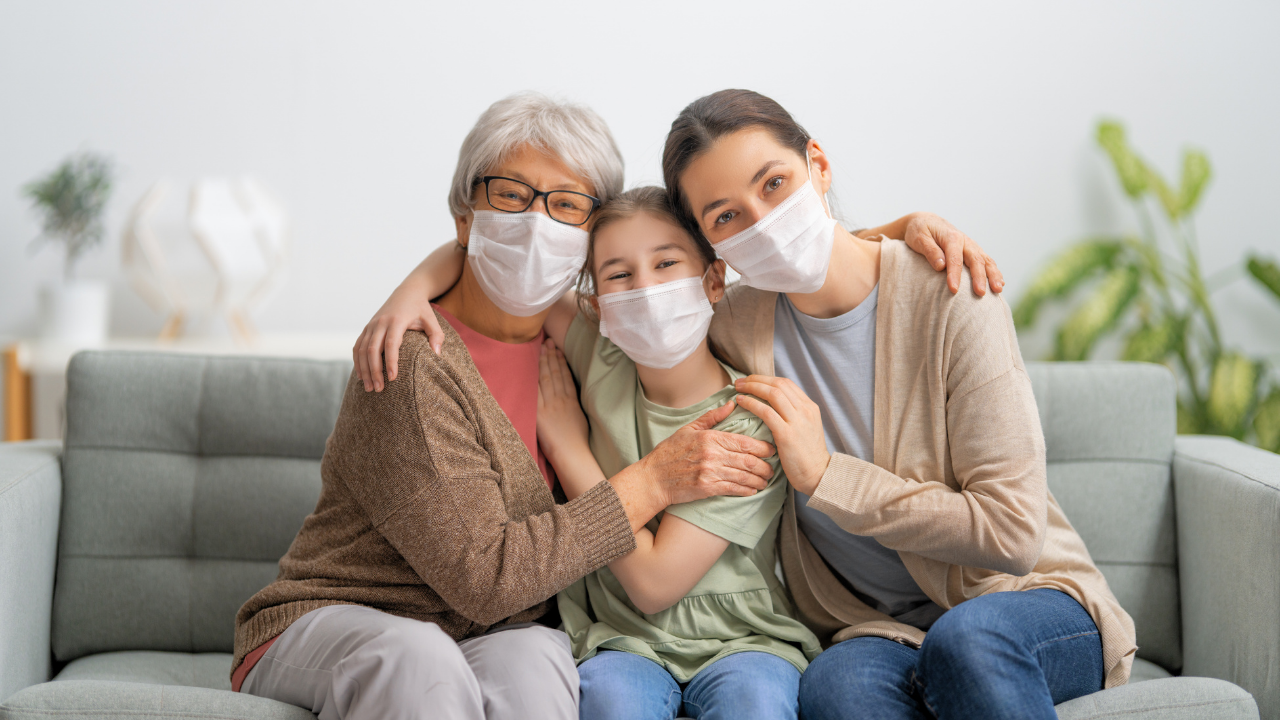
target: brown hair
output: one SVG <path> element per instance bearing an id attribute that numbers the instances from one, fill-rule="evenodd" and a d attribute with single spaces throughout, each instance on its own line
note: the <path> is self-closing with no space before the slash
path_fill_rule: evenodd
<path id="1" fill-rule="evenodd" d="M 685 226 L 680 216 L 671 205 L 666 190 L 657 186 L 642 186 L 623 192 L 602 206 L 598 212 L 589 236 L 586 260 L 578 276 L 577 287 L 579 307 L 585 316 L 594 320 L 598 319 L 589 299 L 597 294 L 594 269 L 594 245 L 599 232 L 607 226 L 643 213 L 668 222 L 685 231 Z M 708 241 L 699 233 L 690 233 L 690 240 L 707 267 L 717 259 L 717 255 Z"/>
<path id="2" fill-rule="evenodd" d="M 664 180 L 672 207 L 683 226 L 696 238 L 703 239 L 701 228 L 680 187 L 680 179 L 691 163 L 721 137 L 747 128 L 758 127 L 767 129 L 780 144 L 804 156 L 811 136 L 782 106 L 772 99 L 753 91 L 737 89 L 725 89 L 697 99 L 684 108 L 672 124 L 664 149 L 662 163 Z"/>

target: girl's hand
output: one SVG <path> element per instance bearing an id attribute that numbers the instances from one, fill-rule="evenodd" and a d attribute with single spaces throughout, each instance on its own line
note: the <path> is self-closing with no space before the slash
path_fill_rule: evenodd
<path id="1" fill-rule="evenodd" d="M 430 347 L 438 356 L 445 338 L 429 300 L 443 294 L 455 284 L 462 273 L 465 253 L 459 244 L 451 241 L 437 248 L 405 278 L 362 331 L 353 348 L 353 361 L 366 391 L 384 390 L 383 370 L 385 358 L 386 377 L 389 382 L 395 380 L 398 374 L 398 354 L 404 333 L 409 330 L 425 331 Z"/>
<path id="2" fill-rule="evenodd" d="M 553 458 L 557 450 L 571 447 L 574 443 L 585 448 L 588 438 L 589 428 L 587 420 L 581 408 L 574 380 L 563 354 L 548 338 L 542 346 L 540 354 L 537 417 L 537 436 L 544 453 L 555 463 Z"/>
<path id="3" fill-rule="evenodd" d="M 800 492 L 810 495 L 814 493 L 828 466 L 831 456 L 826 444 L 820 408 L 795 383 L 788 379 L 757 375 L 752 375 L 735 381 L 735 389 L 741 394 L 737 399 L 740 406 L 761 418 L 772 432 L 780 461 L 790 483 Z"/>
<path id="4" fill-rule="evenodd" d="M 385 386 L 383 375 L 383 361 L 385 356 L 387 380 L 395 380 L 398 373 L 398 354 L 405 332 L 409 330 L 426 331 L 431 348 L 439 355 L 444 336 L 427 294 L 407 287 L 407 281 L 396 290 L 365 327 L 353 347 L 353 360 L 366 391 L 382 391 Z"/>

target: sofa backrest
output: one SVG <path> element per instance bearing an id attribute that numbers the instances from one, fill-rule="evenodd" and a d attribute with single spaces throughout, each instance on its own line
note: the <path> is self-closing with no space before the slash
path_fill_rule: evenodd
<path id="1" fill-rule="evenodd" d="M 1027 363 L 1046 440 L 1049 488 L 1080 535 L 1118 600 L 1135 621 L 1139 656 L 1176 672 L 1181 666 L 1181 631 L 1171 466 L 1176 428 L 1175 380 L 1163 366 L 1133 363 L 1089 363 Z"/>
<path id="2" fill-rule="evenodd" d="M 278 563 L 320 494 L 319 462 L 339 409 L 351 363 L 214 357 L 126 352 L 84 352 L 73 357 L 67 376 L 67 428 L 63 461 L 63 503 L 51 638 L 56 658 L 64 661 L 95 652 L 141 649 L 191 652 L 232 651 L 235 613 L 246 599 L 277 577 Z"/>
<path id="3" fill-rule="evenodd" d="M 131 352 L 78 353 L 68 369 L 67 431 L 63 461 L 64 494 L 52 631 L 55 656 L 64 661 L 95 652 L 138 649 L 202 652 L 231 650 L 236 612 L 246 599 L 275 578 L 279 561 L 319 496 L 319 460 L 335 421 L 350 371 L 350 362 L 205 357 Z M 1124 363 L 1028 363 L 1046 440 L 1050 488 L 1138 629 L 1139 656 L 1175 671 L 1181 666 L 1180 616 L 1170 467 L 1176 422 L 1174 377 L 1161 366 Z"/>

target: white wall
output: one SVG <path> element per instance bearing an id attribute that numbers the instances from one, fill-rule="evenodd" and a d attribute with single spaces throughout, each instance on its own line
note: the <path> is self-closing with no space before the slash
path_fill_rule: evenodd
<path id="1" fill-rule="evenodd" d="M 1105 113 L 1123 118 L 1145 155 L 1165 170 L 1176 170 L 1184 142 L 1208 149 L 1216 172 L 1198 225 L 1209 272 L 1236 262 L 1249 247 L 1280 255 L 1274 208 L 1280 189 L 1280 45 L 1274 41 L 1280 5 L 1249 2 L 903 3 L 602 3 L 240 2 L 31 1 L 0 4 L 0 335 L 20 336 L 36 329 L 36 285 L 59 274 L 54 253 L 26 254 L 37 227 L 16 189 L 79 147 L 115 156 L 122 174 L 110 211 L 111 241 L 84 264 L 84 275 L 115 279 L 113 333 L 135 335 L 157 332 L 162 321 L 118 279 L 119 228 L 131 204 L 156 177 L 253 172 L 275 188 L 295 214 L 297 255 L 289 285 L 257 319 L 265 331 L 356 331 L 418 258 L 453 232 L 444 199 L 461 138 L 486 104 L 514 90 L 534 88 L 588 102 L 608 119 L 629 162 L 628 182 L 657 182 L 663 135 L 679 108 L 704 93 L 729 86 L 754 88 L 776 98 L 825 143 L 836 163 L 837 186 L 849 217 L 862 224 L 877 224 L 914 209 L 935 210 L 975 237 L 1001 262 L 1015 298 L 1036 267 L 1060 244 L 1086 234 L 1133 226 L 1091 137 L 1095 120 Z M 1229 336 L 1249 348 L 1280 352 L 1280 308 L 1243 282 L 1216 297 Z"/>

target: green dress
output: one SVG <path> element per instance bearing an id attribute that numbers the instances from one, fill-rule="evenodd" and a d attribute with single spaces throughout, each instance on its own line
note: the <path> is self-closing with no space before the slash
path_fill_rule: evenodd
<path id="1" fill-rule="evenodd" d="M 633 605 L 618 579 L 605 567 L 585 577 L 558 594 L 558 607 L 579 664 L 603 649 L 625 651 L 648 658 L 662 665 L 677 681 L 683 684 L 712 662 L 736 652 L 758 651 L 780 656 L 802 671 L 821 650 L 817 638 L 797 620 L 790 600 L 774 571 L 776 560 L 775 540 L 787 482 L 775 458 L 769 460 L 775 471 L 767 488 L 750 497 L 718 497 L 672 506 L 665 511 L 729 541 L 729 547 L 687 595 L 671 607 L 656 614 L 644 614 Z M 598 333 L 598 325 L 578 315 L 567 333 L 565 355 L 581 386 L 581 402 L 591 425 L 590 446 L 605 475 L 610 477 L 651 451 L 654 446 L 688 423 L 736 396 L 731 384 L 696 405 L 677 409 L 656 405 L 644 397 L 634 363 L 616 346 Z M 772 437 L 762 420 L 743 410 L 737 409 L 715 428 L 771 442 Z M 724 365 L 732 379 L 743 375 Z M 656 533 L 659 517 L 647 526 Z"/>

